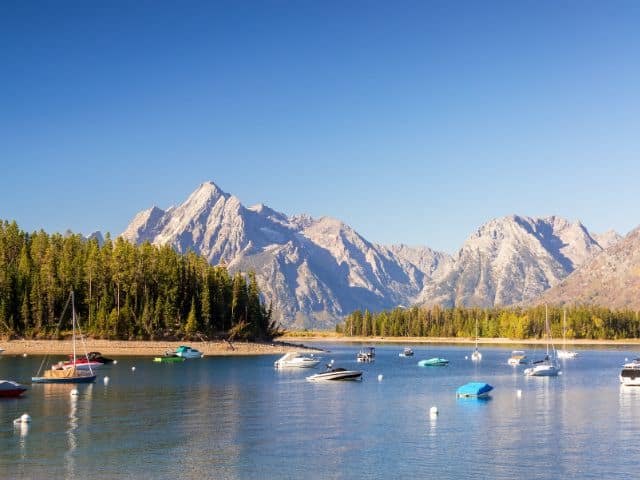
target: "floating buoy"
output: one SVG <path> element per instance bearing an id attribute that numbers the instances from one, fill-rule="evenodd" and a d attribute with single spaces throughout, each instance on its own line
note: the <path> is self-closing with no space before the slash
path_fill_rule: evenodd
<path id="1" fill-rule="evenodd" d="M 522 397 L 522 390 L 518 389 L 516 392 L 516 394 L 518 398 Z"/>
<path id="2" fill-rule="evenodd" d="M 78 389 L 75 388 L 71 390 L 70 393 L 71 396 L 78 396 L 79 394 L 79 393 Z"/>
<path id="3" fill-rule="evenodd" d="M 117 360 L 114 360 L 113 363 L 115 365 L 118 363 Z"/>
<path id="4" fill-rule="evenodd" d="M 25 413 L 18 418 L 14 420 L 14 424 L 23 424 L 30 423 L 31 421 L 31 417 L 29 414 Z"/>
<path id="5" fill-rule="evenodd" d="M 105 386 L 109 384 L 110 378 L 107 376 L 106 375 L 103 379 L 103 382 Z"/>
<path id="6" fill-rule="evenodd" d="M 383 379 L 385 377 L 381 374 L 379 374 L 377 378 L 380 383 Z"/>
<path id="7" fill-rule="evenodd" d="M 22 356 L 26 358 L 27 357 L 27 353 L 23 353 L 23 355 Z"/>
<path id="8" fill-rule="evenodd" d="M 628 357 L 625 357 L 625 362 L 628 362 Z"/>
<path id="9" fill-rule="evenodd" d="M 436 406 L 432 406 L 430 409 L 430 416 L 433 417 L 437 416 L 439 412 L 438 413 L 438 408 Z"/>
<path id="10" fill-rule="evenodd" d="M 468 360 L 468 356 L 465 356 L 465 360 Z"/>
<path id="11" fill-rule="evenodd" d="M 134 366 L 130 368 L 132 369 L 130 370 L 135 371 L 136 369 L 136 367 Z"/>

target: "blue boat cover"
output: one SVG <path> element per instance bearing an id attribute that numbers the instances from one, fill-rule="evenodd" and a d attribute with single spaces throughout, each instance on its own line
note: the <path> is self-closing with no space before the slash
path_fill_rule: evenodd
<path id="1" fill-rule="evenodd" d="M 458 388 L 457 395 L 462 396 L 477 396 L 485 394 L 493 390 L 492 386 L 486 383 L 480 382 L 470 382 Z"/>

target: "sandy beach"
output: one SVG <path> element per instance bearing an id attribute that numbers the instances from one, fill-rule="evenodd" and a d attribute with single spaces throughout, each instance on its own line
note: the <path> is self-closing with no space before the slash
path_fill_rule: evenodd
<path id="1" fill-rule="evenodd" d="M 205 356 L 275 355 L 307 348 L 310 352 L 318 349 L 308 348 L 303 345 L 297 345 L 305 342 L 294 342 L 286 338 L 285 342 L 279 341 L 268 343 L 244 342 L 234 342 L 230 343 L 221 341 L 201 342 L 159 341 L 126 341 L 104 340 L 87 340 L 86 346 L 88 351 L 98 351 L 107 356 L 158 356 L 169 350 L 174 350 L 182 344 L 189 345 L 204 352 Z M 5 349 L 4 355 L 40 355 L 44 354 L 65 355 L 72 353 L 72 340 L 13 340 L 11 341 L 0 341 L 0 347 Z M 82 347 L 78 348 L 82 351 Z"/>

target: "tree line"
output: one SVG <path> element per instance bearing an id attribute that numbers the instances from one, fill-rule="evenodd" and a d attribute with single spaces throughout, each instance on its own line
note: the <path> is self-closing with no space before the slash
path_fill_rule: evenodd
<path id="1" fill-rule="evenodd" d="M 225 265 L 211 266 L 205 258 L 194 253 L 179 254 L 169 246 L 155 246 L 148 243 L 134 245 L 119 237 L 113 240 L 107 235 L 102 245 L 95 239 L 86 239 L 78 234 L 49 234 L 42 231 L 27 234 L 14 222 L 0 221 L 0 335 L 7 337 L 50 338 L 61 335 L 72 326 L 70 318 L 63 319 L 61 330 L 57 329 L 61 313 L 70 291 L 74 290 L 76 310 L 84 333 L 97 338 L 118 339 L 160 339 L 210 337 L 229 337 L 237 339 L 269 339 L 280 332 L 271 318 L 271 311 L 261 300 L 255 273 L 230 275 Z"/>
<path id="2" fill-rule="evenodd" d="M 357 310 L 348 315 L 342 324 L 337 325 L 336 330 L 347 336 L 388 336 L 475 337 L 477 320 L 479 337 L 520 339 L 545 338 L 545 305 L 529 307 L 459 308 L 425 307 L 397 308 L 376 313 Z M 552 337 L 557 339 L 563 336 L 563 317 L 566 312 L 566 337 L 570 339 L 623 339 L 640 337 L 640 324 L 637 311 L 625 310 L 616 311 L 595 306 L 574 305 L 565 307 L 548 306 L 548 315 Z"/>

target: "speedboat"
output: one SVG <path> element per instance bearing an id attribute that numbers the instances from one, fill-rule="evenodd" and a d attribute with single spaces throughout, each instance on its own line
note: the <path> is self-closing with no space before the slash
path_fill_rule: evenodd
<path id="1" fill-rule="evenodd" d="M 178 356 L 186 359 L 190 359 L 201 358 L 204 354 L 198 350 L 188 346 L 179 346 L 174 352 L 170 352 Z"/>
<path id="2" fill-rule="evenodd" d="M 636 358 L 631 362 L 625 363 L 619 375 L 620 381 L 623 385 L 630 386 L 640 386 L 640 358 Z"/>
<path id="3" fill-rule="evenodd" d="M 357 371 L 347 370 L 343 368 L 333 368 L 323 373 L 315 374 L 305 378 L 309 381 L 349 381 L 360 380 L 362 376 L 363 372 L 361 371 Z"/>
<path id="4" fill-rule="evenodd" d="M 99 362 L 105 364 L 112 363 L 114 360 L 110 358 L 105 357 L 99 352 L 90 352 L 86 355 L 89 360 Z"/>
<path id="5" fill-rule="evenodd" d="M 431 366 L 444 366 L 448 365 L 449 361 L 447 359 L 434 357 L 436 358 L 434 358 L 422 360 L 418 362 L 418 366 L 422 367 Z"/>
<path id="6" fill-rule="evenodd" d="M 487 397 L 489 393 L 494 387 L 486 383 L 480 382 L 470 382 L 458 388 L 456 393 L 458 397 Z"/>
<path id="7" fill-rule="evenodd" d="M 414 353 L 412 349 L 408 347 L 405 347 L 403 351 L 398 355 L 401 357 L 410 357 L 414 355 Z"/>
<path id="8" fill-rule="evenodd" d="M 357 355 L 357 362 L 373 362 L 375 359 L 375 348 L 373 347 L 369 347 L 366 349 L 362 349 Z"/>
<path id="9" fill-rule="evenodd" d="M 27 390 L 27 387 L 16 382 L 11 380 L 0 380 L 0 397 L 18 397 Z"/>
<path id="10" fill-rule="evenodd" d="M 527 358 L 524 351 L 514 350 L 516 351 L 512 351 L 511 356 L 508 360 L 507 364 L 514 366 L 527 363 Z"/>
<path id="11" fill-rule="evenodd" d="M 314 355 L 306 356 L 298 352 L 289 352 L 276 361 L 274 363 L 275 368 L 314 368 L 320 363 L 320 359 L 312 356 Z"/>
<path id="12" fill-rule="evenodd" d="M 57 368 L 68 369 L 75 366 L 77 370 L 94 370 L 104 366 L 104 363 L 97 361 L 89 359 L 88 355 L 83 357 L 76 357 L 74 362 L 73 354 L 71 354 L 68 361 L 60 362 L 53 367 Z"/>
<path id="13" fill-rule="evenodd" d="M 544 360 L 533 362 L 533 366 L 524 370 L 524 376 L 556 376 L 560 373 L 560 369 L 547 355 Z"/>

